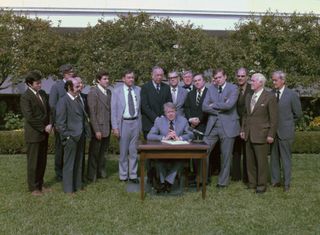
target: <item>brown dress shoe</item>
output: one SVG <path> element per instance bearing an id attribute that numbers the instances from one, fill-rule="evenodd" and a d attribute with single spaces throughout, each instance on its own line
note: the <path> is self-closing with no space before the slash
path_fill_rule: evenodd
<path id="1" fill-rule="evenodd" d="M 30 193 L 34 196 L 41 196 L 44 194 L 42 192 L 38 190 L 35 190 Z"/>
<path id="2" fill-rule="evenodd" d="M 278 181 L 278 183 L 273 183 L 272 186 L 275 187 L 281 187 L 281 185 Z"/>

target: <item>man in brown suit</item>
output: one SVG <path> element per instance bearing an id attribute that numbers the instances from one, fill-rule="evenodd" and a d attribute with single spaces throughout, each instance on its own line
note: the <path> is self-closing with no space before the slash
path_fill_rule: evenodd
<path id="1" fill-rule="evenodd" d="M 107 88 L 109 84 L 109 74 L 103 71 L 97 74 L 96 81 L 97 85 L 91 89 L 87 96 L 87 100 L 88 104 L 90 120 L 92 129 L 92 136 L 89 148 L 88 167 L 88 176 L 87 174 L 88 180 L 95 182 L 97 178 L 106 178 L 107 175 L 106 170 L 106 153 L 108 149 L 110 133 L 111 119 L 111 112 L 110 108 L 111 104 L 111 91 Z"/>
<path id="2" fill-rule="evenodd" d="M 240 134 L 241 138 L 245 139 L 246 144 L 248 179 L 249 183 L 247 188 L 255 189 L 257 193 L 264 193 L 267 187 L 268 169 L 268 160 L 267 158 L 270 146 L 274 141 L 277 128 L 278 116 L 278 108 L 275 96 L 270 92 L 266 91 L 264 87 L 266 79 L 262 73 L 254 73 L 251 78 L 251 87 L 254 93 L 246 97 L 246 107 L 242 121 L 242 129 Z"/>
<path id="3" fill-rule="evenodd" d="M 50 133 L 52 127 L 50 123 L 50 112 L 48 100 L 48 96 L 46 94 L 41 88 L 41 75 L 36 72 L 31 72 L 25 77 L 25 82 L 28 87 L 25 93 L 21 96 L 20 103 L 25 122 L 24 126 L 25 132 L 25 138 L 27 145 L 27 171 L 28 187 L 34 196 L 40 196 L 44 190 L 43 181 L 47 160 L 48 138 L 48 133 Z"/>

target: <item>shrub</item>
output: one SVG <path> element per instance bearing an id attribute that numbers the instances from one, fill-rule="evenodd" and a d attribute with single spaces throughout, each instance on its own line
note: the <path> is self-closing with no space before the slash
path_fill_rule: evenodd
<path id="1" fill-rule="evenodd" d="M 20 114 L 16 114 L 11 111 L 6 114 L 5 115 L 4 119 L 5 123 L 5 129 L 8 130 L 12 130 L 21 129 L 23 126 L 23 119 Z"/>
<path id="2" fill-rule="evenodd" d="M 294 143 L 292 152 L 297 153 L 320 153 L 320 131 L 305 131 L 301 132 L 296 132 L 295 142 Z"/>

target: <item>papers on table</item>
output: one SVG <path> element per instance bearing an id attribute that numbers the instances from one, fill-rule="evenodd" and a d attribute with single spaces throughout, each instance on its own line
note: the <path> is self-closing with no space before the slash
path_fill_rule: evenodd
<path id="1" fill-rule="evenodd" d="M 171 140 L 161 140 L 162 144 L 163 143 L 174 145 L 185 145 L 190 143 L 187 141 L 177 140 L 179 141 Z"/>

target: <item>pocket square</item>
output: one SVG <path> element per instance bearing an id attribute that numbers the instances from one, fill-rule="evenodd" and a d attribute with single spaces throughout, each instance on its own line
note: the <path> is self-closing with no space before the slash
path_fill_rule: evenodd
<path id="1" fill-rule="evenodd" d="M 264 107 L 265 105 L 266 104 L 261 104 L 261 107 Z"/>

